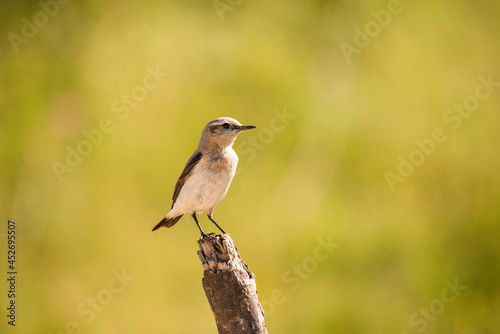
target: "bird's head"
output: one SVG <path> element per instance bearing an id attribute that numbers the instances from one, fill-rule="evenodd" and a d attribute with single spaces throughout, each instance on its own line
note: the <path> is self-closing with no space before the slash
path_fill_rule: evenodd
<path id="1" fill-rule="evenodd" d="M 215 145 L 222 148 L 232 145 L 239 133 L 245 130 L 256 128 L 255 126 L 243 125 L 236 120 L 232 118 L 226 117 L 220 117 L 213 120 L 208 123 L 203 131 L 202 136 L 200 143 L 209 144 L 207 145 L 211 146 Z"/>

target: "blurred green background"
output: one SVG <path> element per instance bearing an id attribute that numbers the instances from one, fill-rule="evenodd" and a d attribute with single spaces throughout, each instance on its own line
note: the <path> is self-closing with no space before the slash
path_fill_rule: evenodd
<path id="1" fill-rule="evenodd" d="M 175 181 L 197 144 L 202 128 L 213 118 L 226 115 L 259 128 L 241 135 L 234 146 L 240 157 L 239 171 L 225 200 L 216 208 L 214 217 L 232 235 L 240 253 L 255 274 L 269 333 L 497 333 L 500 325 L 499 253 L 500 223 L 500 113 L 500 3 L 493 1 L 245 1 L 59 1 L 3 1 L 1 14 L 0 93 L 1 205 L 0 258 L 5 275 L 7 218 L 18 223 L 17 327 L 6 326 L 7 281 L 0 280 L 1 333 L 217 333 L 215 322 L 201 285 L 202 268 L 196 254 L 199 232 L 190 217 L 184 217 L 174 228 L 151 233 L 151 229 L 169 210 Z M 67 163 L 68 149 L 85 152 L 80 161 L 73 155 Z M 441 142 L 430 142 L 434 129 L 442 130 Z M 204 215 L 199 219 L 207 232 L 214 228 Z M 335 243 L 334 248 L 317 248 L 329 241 Z M 91 145 L 85 133 L 95 135 Z M 155 81 L 149 72 L 160 71 Z M 415 141 L 426 143 L 420 150 Z"/>

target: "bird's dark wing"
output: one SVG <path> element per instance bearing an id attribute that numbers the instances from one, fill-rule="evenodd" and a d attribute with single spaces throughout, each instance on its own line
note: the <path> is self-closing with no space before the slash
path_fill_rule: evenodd
<path id="1" fill-rule="evenodd" d="M 184 184 L 191 174 L 191 173 L 193 169 L 198 163 L 201 159 L 202 157 L 202 153 L 198 151 L 193 154 L 188 161 L 183 170 L 175 186 L 175 187 L 172 199 L 173 201 L 172 207 L 173 207 L 182 188 Z"/>

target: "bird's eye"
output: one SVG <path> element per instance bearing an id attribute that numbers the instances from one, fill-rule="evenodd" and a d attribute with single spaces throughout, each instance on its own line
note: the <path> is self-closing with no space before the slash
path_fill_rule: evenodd
<path id="1" fill-rule="evenodd" d="M 230 126 L 229 123 L 225 123 L 221 126 L 225 129 L 229 129 Z"/>

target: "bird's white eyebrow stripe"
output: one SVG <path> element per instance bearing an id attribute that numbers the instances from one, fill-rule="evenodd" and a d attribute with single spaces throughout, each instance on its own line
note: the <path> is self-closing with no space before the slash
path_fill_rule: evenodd
<path id="1" fill-rule="evenodd" d="M 221 121 L 219 120 L 212 120 L 214 121 L 210 121 L 207 125 L 220 124 L 221 124 Z"/>

